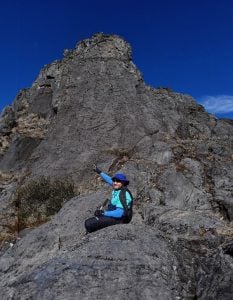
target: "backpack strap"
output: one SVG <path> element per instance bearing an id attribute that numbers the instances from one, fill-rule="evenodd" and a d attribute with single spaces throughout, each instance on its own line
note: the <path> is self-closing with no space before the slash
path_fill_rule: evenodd
<path id="1" fill-rule="evenodd" d="M 133 197 L 131 193 L 127 188 L 128 187 L 122 187 L 120 192 L 119 194 L 119 198 L 122 205 L 123 206 L 125 215 L 124 218 L 127 223 L 132 219 L 132 211 L 133 201 Z M 126 192 L 128 192 L 131 198 L 130 207 L 128 207 L 126 199 Z"/>

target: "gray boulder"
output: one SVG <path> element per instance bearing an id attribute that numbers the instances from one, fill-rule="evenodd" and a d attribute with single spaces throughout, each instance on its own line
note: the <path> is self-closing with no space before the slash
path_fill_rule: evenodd
<path id="1" fill-rule="evenodd" d="M 233 173 L 232 121 L 220 120 L 209 114 L 191 96 L 180 94 L 166 88 L 153 88 L 146 85 L 141 74 L 132 61 L 131 46 L 119 36 L 100 33 L 79 43 L 74 50 L 65 50 L 63 59 L 44 66 L 31 88 L 20 91 L 12 105 L 5 110 L 0 119 L 0 182 L 1 186 L 0 211 L 1 224 L 0 283 L 3 299 L 200 299 L 231 299 L 233 269 L 232 265 Z M 43 175 L 49 178 L 70 179 L 74 184 L 76 197 L 68 201 L 56 215 L 48 217 L 49 222 L 33 228 L 26 224 L 16 231 L 17 213 L 14 200 L 20 188 L 33 180 L 39 180 Z M 126 173 L 130 181 L 130 189 L 135 197 L 133 221 L 129 224 L 113 226 L 88 235 L 84 235 L 84 220 L 92 215 L 95 208 L 109 196 L 111 189 L 105 186 L 91 168 L 94 163 L 112 176 L 117 172 Z"/>

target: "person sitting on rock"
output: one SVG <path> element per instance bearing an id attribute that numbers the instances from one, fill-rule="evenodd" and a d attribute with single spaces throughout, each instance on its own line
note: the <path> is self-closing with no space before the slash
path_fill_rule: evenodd
<path id="1" fill-rule="evenodd" d="M 112 178 L 108 175 L 103 172 L 94 164 L 94 171 L 98 173 L 105 182 L 113 187 L 112 195 L 110 200 L 108 200 L 108 205 L 106 210 L 103 209 L 103 206 L 95 211 L 94 216 L 86 220 L 85 223 L 86 232 L 90 233 L 100 229 L 106 227 L 113 225 L 124 223 L 129 223 L 132 218 L 132 211 L 133 197 L 131 193 L 128 189 L 129 182 L 125 175 L 121 173 L 117 173 Z"/>

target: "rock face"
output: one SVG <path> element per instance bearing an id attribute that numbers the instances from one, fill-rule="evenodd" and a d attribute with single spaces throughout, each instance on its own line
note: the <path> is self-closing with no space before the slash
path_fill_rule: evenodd
<path id="1" fill-rule="evenodd" d="M 233 289 L 233 139 L 233 123 L 217 119 L 208 113 L 189 96 L 176 93 L 166 88 L 157 89 L 146 86 L 140 73 L 132 62 L 130 45 L 120 37 L 114 35 L 96 34 L 91 38 L 80 42 L 74 50 L 65 50 L 63 60 L 45 66 L 30 89 L 20 91 L 13 104 L 4 110 L 0 120 L 1 146 L 0 153 L 1 185 L 0 214 L 3 221 L 1 225 L 0 283 L 3 299 L 191 299 L 232 299 Z M 42 176 L 57 178 L 70 178 L 74 181 L 77 196 L 66 203 L 57 215 L 48 222 L 36 228 L 21 231 L 18 238 L 12 222 L 12 202 L 18 187 L 24 183 Z M 83 222 L 110 193 L 92 170 L 93 162 L 112 176 L 117 171 L 126 173 L 130 180 L 130 189 L 135 197 L 135 213 L 131 224 L 113 226 L 83 237 Z M 9 244 L 13 238 L 15 243 Z"/>

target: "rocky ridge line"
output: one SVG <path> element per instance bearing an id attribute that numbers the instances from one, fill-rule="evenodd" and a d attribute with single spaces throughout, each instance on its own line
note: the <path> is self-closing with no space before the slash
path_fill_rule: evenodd
<path id="1" fill-rule="evenodd" d="M 2 249 L 0 258 L 1 284 L 4 299 L 30 298 L 41 299 L 101 298 L 126 299 L 231 299 L 233 271 L 232 265 L 233 255 L 232 223 L 233 217 L 233 171 L 232 122 L 220 120 L 209 114 L 189 96 L 174 92 L 170 89 L 148 87 L 144 82 L 141 74 L 133 63 L 130 45 L 120 37 L 114 35 L 96 34 L 92 38 L 79 42 L 74 50 L 65 50 L 63 59 L 44 67 L 30 89 L 21 91 L 11 107 L 6 109 L 0 120 L 0 128 L 2 143 L 2 155 L 0 163 L 2 185 L 0 212 L 2 220 L 12 220 L 8 217 L 12 212 L 12 197 L 19 186 L 45 175 L 54 178 L 70 177 L 75 183 L 77 196 L 66 203 L 59 213 L 47 223 L 37 228 L 20 231 L 20 239 L 11 247 L 7 243 Z M 97 163 L 107 173 L 125 172 L 131 181 L 130 187 L 135 197 L 135 214 L 131 224 L 111 227 L 83 237 L 83 221 L 93 213 L 93 208 L 108 196 L 109 192 L 92 172 L 92 164 Z M 10 224 L 1 227 L 2 234 Z"/>

